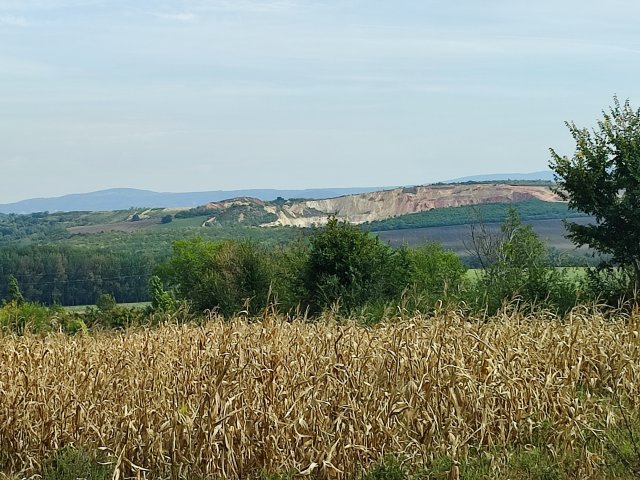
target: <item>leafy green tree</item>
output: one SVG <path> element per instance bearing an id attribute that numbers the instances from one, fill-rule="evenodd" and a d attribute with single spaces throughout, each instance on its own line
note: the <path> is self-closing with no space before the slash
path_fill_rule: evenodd
<path id="1" fill-rule="evenodd" d="M 23 304 L 25 300 L 21 292 L 19 284 L 15 276 L 9 274 L 8 281 L 8 298 L 9 302 L 13 302 L 19 306 Z"/>
<path id="2" fill-rule="evenodd" d="M 117 304 L 116 300 L 111 294 L 107 293 L 101 294 L 96 302 L 96 306 L 98 310 L 102 313 L 106 313 L 111 312 L 116 308 Z"/>
<path id="3" fill-rule="evenodd" d="M 301 238 L 297 240 L 289 243 L 285 246 L 276 246 L 270 252 L 270 259 L 272 279 L 271 287 L 272 297 L 270 300 L 276 305 L 281 312 L 291 312 L 302 306 L 305 293 L 303 278 L 303 272 L 305 271 L 309 255 L 309 244 Z"/>
<path id="4" fill-rule="evenodd" d="M 507 218 L 501 226 L 501 236 L 490 244 L 496 250 L 485 257 L 485 267 L 478 281 L 479 295 L 482 307 L 488 309 L 490 313 L 497 311 L 504 301 L 510 301 L 516 299 L 529 303 L 545 303 L 566 310 L 572 307 L 575 302 L 575 288 L 571 288 L 570 283 L 563 272 L 551 266 L 546 246 L 529 225 L 523 224 L 516 209 L 509 209 Z"/>
<path id="5" fill-rule="evenodd" d="M 230 316 L 242 310 L 254 315 L 265 307 L 269 299 L 271 280 L 271 273 L 268 255 L 264 248 L 250 241 L 239 242 L 235 241 L 212 242 L 198 238 L 189 240 L 176 241 L 173 245 L 173 253 L 167 262 L 157 269 L 158 276 L 174 289 L 177 297 L 191 302 L 193 308 L 200 311 L 217 309 L 225 315 Z"/>
<path id="6" fill-rule="evenodd" d="M 640 110 L 633 110 L 628 100 L 623 104 L 614 96 L 614 104 L 598 123 L 595 129 L 578 128 L 574 123 L 566 123 L 577 146 L 572 158 L 561 156 L 551 149 L 550 168 L 554 171 L 557 184 L 556 192 L 574 209 L 595 216 L 596 224 L 581 225 L 567 221 L 568 237 L 578 245 L 587 245 L 600 253 L 611 255 L 614 264 L 633 268 L 636 300 L 640 289 Z"/>
<path id="7" fill-rule="evenodd" d="M 331 218 L 326 226 L 318 230 L 311 236 L 308 259 L 302 274 L 306 302 L 312 312 L 316 313 L 338 302 L 344 310 L 349 311 L 369 304 L 383 302 L 398 297 L 407 282 L 401 280 L 401 271 L 404 271 L 400 263 L 401 258 L 389 246 L 382 243 L 378 237 L 373 236 L 356 226 Z"/>
<path id="8" fill-rule="evenodd" d="M 446 300 L 457 295 L 462 284 L 466 270 L 459 257 L 452 252 L 444 249 L 437 243 L 423 244 L 415 249 L 407 249 L 406 254 L 408 258 L 408 281 L 418 295 L 425 295 L 427 301 L 431 304 L 438 300 Z"/>
<path id="9" fill-rule="evenodd" d="M 173 306 L 173 301 L 169 292 L 165 291 L 161 279 L 156 275 L 152 275 L 149 281 L 149 289 L 151 297 L 151 308 L 155 311 L 169 311 Z"/>

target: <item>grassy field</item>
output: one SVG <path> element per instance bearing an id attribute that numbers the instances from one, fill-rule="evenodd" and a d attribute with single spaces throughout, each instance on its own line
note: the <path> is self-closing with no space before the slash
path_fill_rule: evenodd
<path id="1" fill-rule="evenodd" d="M 118 306 L 125 308 L 144 308 L 152 304 L 149 302 L 135 302 L 133 303 L 119 303 Z M 74 306 L 65 306 L 64 309 L 71 312 L 82 312 L 89 308 L 95 308 L 95 305 L 78 305 Z"/>
<path id="2" fill-rule="evenodd" d="M 429 318 L 395 318 L 371 328 L 327 318 L 313 324 L 266 315 L 261 322 L 212 320 L 204 325 L 168 326 L 72 337 L 62 335 L 3 337 L 0 352 L 0 467 L 11 477 L 22 478 L 41 473 L 57 452 L 73 447 L 98 452 L 113 478 L 290 478 L 297 475 L 315 478 L 358 478 L 366 471 L 370 478 L 405 478 L 412 469 L 424 478 L 633 478 L 637 459 L 630 433 L 636 433 L 640 390 L 640 316 L 605 318 L 594 312 L 575 312 L 565 323 L 541 313 L 532 318 L 509 312 L 488 321 L 466 318 L 452 311 Z"/>
<path id="3" fill-rule="evenodd" d="M 454 207 L 436 208 L 416 213 L 403 215 L 373 222 L 366 225 L 373 230 L 380 231 L 437 227 L 455 225 L 463 225 L 481 222 L 486 224 L 491 223 L 501 224 L 507 217 L 507 213 L 510 208 L 515 208 L 523 219 L 530 221 L 571 218 L 583 217 L 585 215 L 569 209 L 567 204 L 562 202 L 547 202 L 539 200 L 529 200 L 510 203 L 491 203 L 475 205 L 466 205 Z"/>

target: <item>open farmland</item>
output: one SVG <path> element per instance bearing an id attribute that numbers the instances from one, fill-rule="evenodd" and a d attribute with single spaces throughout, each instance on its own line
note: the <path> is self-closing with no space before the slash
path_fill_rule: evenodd
<path id="1" fill-rule="evenodd" d="M 624 420 L 638 414 L 635 399 L 640 393 L 640 344 L 638 316 L 609 320 L 598 315 L 574 313 L 565 322 L 540 314 L 535 318 L 506 313 L 489 321 L 464 317 L 454 312 L 444 312 L 432 318 L 395 318 L 371 328 L 325 319 L 313 324 L 266 315 L 261 322 L 251 323 L 241 319 L 225 322 L 214 320 L 202 326 L 186 325 L 68 337 L 64 335 L 5 337 L 0 352 L 0 464 L 7 473 L 23 477 L 38 473 L 46 459 L 66 445 L 105 451 L 116 478 L 255 478 L 266 473 L 310 474 L 320 478 L 354 478 L 389 454 L 429 471 L 447 465 L 448 473 L 431 478 L 462 478 L 471 458 L 481 458 L 488 478 L 506 478 L 521 467 L 512 463 L 518 451 L 548 459 L 569 478 L 605 478 L 612 473 L 609 430 L 623 430 Z M 623 417 L 619 405 L 634 405 Z"/>

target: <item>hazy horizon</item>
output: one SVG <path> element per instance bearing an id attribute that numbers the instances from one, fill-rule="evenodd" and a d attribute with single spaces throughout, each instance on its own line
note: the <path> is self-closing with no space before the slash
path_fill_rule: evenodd
<path id="1" fill-rule="evenodd" d="M 16 204 L 27 201 L 38 200 L 47 200 L 73 196 L 80 196 L 119 191 L 128 191 L 153 194 L 168 195 L 194 194 L 212 192 L 228 192 L 232 193 L 239 192 L 264 191 L 284 192 L 291 191 L 301 192 L 310 191 L 353 190 L 354 195 L 356 190 L 371 191 L 378 189 L 392 189 L 417 185 L 418 184 L 405 184 L 403 185 L 353 185 L 346 187 L 335 187 L 329 186 L 308 188 L 287 188 L 279 189 L 267 188 L 215 189 L 192 191 L 180 190 L 182 191 L 157 191 L 149 189 L 142 189 L 131 187 L 109 187 L 86 191 L 81 190 L 64 193 L 58 195 L 22 198 L 18 200 L 10 202 L 0 203 L 0 205 L 7 205 Z M 548 180 L 545 175 L 541 175 L 537 177 L 530 176 L 538 173 L 545 174 L 552 172 L 549 170 L 537 172 L 514 172 L 510 173 L 496 172 L 496 181 L 511 180 Z M 422 183 L 424 185 L 442 183 L 472 181 L 488 181 L 483 177 L 491 177 L 491 175 L 474 175 L 462 177 L 454 179 L 443 179 Z M 338 194 L 350 195 L 351 193 L 346 192 Z M 527 178 L 518 178 L 523 175 Z"/>
<path id="2" fill-rule="evenodd" d="M 322 3 L 293 0 L 198 0 L 125 2 L 121 0 L 0 0 L 0 203 L 113 188 L 134 188 L 163 192 L 255 189 L 298 189 L 421 184 L 477 174 L 546 170 L 550 147 L 570 156 L 574 148 L 564 121 L 591 128 L 616 95 L 637 107 L 640 101 L 636 79 L 640 69 L 639 4 L 624 1 L 600 2 L 461 1 L 450 4 L 432 1 L 328 0 Z"/>

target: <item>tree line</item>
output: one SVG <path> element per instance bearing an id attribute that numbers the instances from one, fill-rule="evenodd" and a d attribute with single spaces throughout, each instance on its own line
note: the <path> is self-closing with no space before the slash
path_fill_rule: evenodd
<path id="1" fill-rule="evenodd" d="M 148 300 L 149 296 L 147 284 L 153 269 L 163 258 L 156 255 L 131 251 L 112 252 L 106 249 L 89 249 L 62 245 L 32 246 L 11 246 L 0 249 L 0 298 L 8 298 L 8 276 L 13 275 L 17 280 L 23 295 L 28 301 L 50 305 L 79 305 L 94 304 L 100 295 L 106 292 L 111 294 L 120 302 L 136 302 Z"/>

